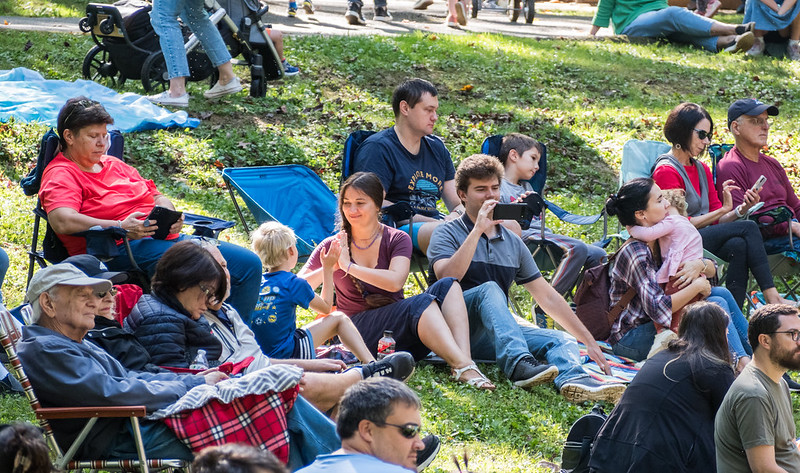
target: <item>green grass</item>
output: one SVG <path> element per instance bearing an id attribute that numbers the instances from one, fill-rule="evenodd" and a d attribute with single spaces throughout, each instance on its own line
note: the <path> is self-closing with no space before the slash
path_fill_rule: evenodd
<path id="1" fill-rule="evenodd" d="M 663 44 L 629 44 L 620 42 L 531 40 L 493 35 L 452 36 L 416 33 L 397 37 L 304 37 L 287 39 L 287 56 L 301 67 L 303 74 L 292 80 L 270 83 L 265 98 L 255 99 L 242 95 L 214 104 L 201 98 L 207 84 L 190 84 L 192 116 L 204 118 L 198 129 L 144 132 L 127 136 L 127 159 L 182 208 L 235 220 L 234 210 L 214 166 L 217 161 L 228 167 L 286 163 L 304 164 L 318 172 L 333 189 L 337 189 L 342 148 L 347 134 L 358 128 L 382 129 L 394 121 L 388 103 L 393 87 L 404 77 L 418 76 L 434 81 L 440 92 L 440 117 L 435 129 L 449 147 L 456 163 L 477 150 L 489 134 L 519 131 L 533 135 L 548 144 L 550 166 L 547 195 L 572 212 L 598 213 L 606 196 L 615 190 L 623 143 L 631 138 L 663 140 L 661 130 L 668 111 L 683 100 L 695 101 L 706 107 L 717 121 L 714 142 L 732 141 L 723 123 L 727 106 L 736 98 L 752 96 L 780 104 L 781 112 L 772 128 L 770 153 L 782 161 L 794 183 L 798 185 L 797 136 L 793 117 L 797 115 L 798 63 L 767 58 L 752 60 L 726 54 L 713 55 L 690 48 Z M 451 383 L 444 367 L 422 366 L 410 383 L 423 397 L 425 428 L 442 436 L 446 446 L 434 465 L 437 471 L 451 471 L 450 455 L 469 447 L 477 471 L 530 472 L 538 459 L 557 459 L 569 425 L 588 408 L 569 405 L 548 385 L 530 392 L 512 389 L 493 366 L 485 370 L 499 388 L 493 395 Z M 9 252 L 13 264 L 2 290 L 10 306 L 22 302 L 34 199 L 23 196 L 17 184 L 35 160 L 37 142 L 46 126 L 11 122 L 0 126 L 0 244 Z M 0 31 L 0 69 L 24 66 L 40 71 L 49 79 L 77 80 L 83 57 L 93 44 L 88 37 L 72 35 Z M 599 224 L 588 229 L 567 226 L 550 219 L 553 230 L 594 242 L 603 231 Z M 232 241 L 245 244 L 246 237 L 238 227 L 222 235 Z M 10 417 L 30 415 L 2 404 L 0 414 Z M 129 80 L 120 91 L 142 93 L 141 83 Z M 247 83 L 248 71 L 239 67 L 239 76 Z"/>
<path id="2" fill-rule="evenodd" d="M 78 0 L 6 0 L 0 3 L 0 16 L 48 17 L 75 18 L 79 18 L 85 15 L 86 1 Z M 92 3 L 113 3 L 113 0 L 99 0 Z"/>

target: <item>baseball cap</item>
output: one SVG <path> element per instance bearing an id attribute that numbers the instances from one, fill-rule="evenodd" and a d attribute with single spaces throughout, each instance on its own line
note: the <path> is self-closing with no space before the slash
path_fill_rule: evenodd
<path id="1" fill-rule="evenodd" d="M 57 285 L 80 286 L 89 286 L 98 292 L 103 292 L 111 289 L 112 283 L 108 280 L 89 277 L 74 265 L 67 263 L 60 263 L 41 269 L 35 273 L 30 282 L 26 296 L 26 301 L 30 303 L 33 310 L 32 321 L 36 323 L 41 315 L 41 308 L 39 305 L 39 296 L 53 287 Z"/>
<path id="2" fill-rule="evenodd" d="M 94 256 L 87 254 L 73 255 L 61 262 L 72 264 L 88 276 L 97 278 L 110 280 L 114 284 L 121 284 L 127 281 L 129 278 L 128 274 L 123 272 L 115 272 L 109 271 L 108 267 L 100 260 Z"/>
<path id="3" fill-rule="evenodd" d="M 759 115 L 765 111 L 771 116 L 777 116 L 779 112 L 778 108 L 774 105 L 768 105 L 756 99 L 749 98 L 747 99 L 739 99 L 732 103 L 728 110 L 728 127 L 730 128 L 731 123 L 742 115 L 755 116 Z"/>

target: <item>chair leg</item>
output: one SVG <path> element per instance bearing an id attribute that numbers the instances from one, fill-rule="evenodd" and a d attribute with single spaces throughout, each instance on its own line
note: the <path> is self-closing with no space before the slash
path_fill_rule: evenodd
<path id="1" fill-rule="evenodd" d="M 149 473 L 146 456 L 144 449 L 143 440 L 140 429 L 139 421 L 137 417 L 130 417 L 136 446 L 140 464 L 140 469 L 141 473 Z"/>

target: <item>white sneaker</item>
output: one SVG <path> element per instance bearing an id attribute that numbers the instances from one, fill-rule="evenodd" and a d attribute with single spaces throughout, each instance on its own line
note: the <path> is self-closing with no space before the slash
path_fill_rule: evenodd
<path id="1" fill-rule="evenodd" d="M 648 354 L 646 358 L 649 359 L 659 352 L 667 348 L 670 341 L 679 337 L 672 331 L 668 329 L 663 330 L 654 337 L 654 341 Z"/>
<path id="2" fill-rule="evenodd" d="M 735 41 L 729 46 L 723 50 L 730 53 L 736 53 L 748 51 L 752 48 L 756 41 L 756 38 L 753 33 L 749 31 L 745 33 L 736 37 Z"/>
<path id="3" fill-rule="evenodd" d="M 234 76 L 234 78 L 226 84 L 222 85 L 219 81 L 210 89 L 204 92 L 204 97 L 208 99 L 212 99 L 221 97 L 227 95 L 236 93 L 242 90 L 242 87 L 238 78 Z"/>
<path id="4" fill-rule="evenodd" d="M 413 9 L 418 10 L 424 10 L 434 3 L 434 1 L 432 0 L 417 0 L 413 6 L 412 7 Z"/>
<path id="5" fill-rule="evenodd" d="M 719 0 L 711 0 L 707 5 L 706 10 L 703 16 L 709 18 L 713 17 L 721 6 L 721 1 Z"/>
<path id="6" fill-rule="evenodd" d="M 756 37 L 753 45 L 746 53 L 747 56 L 756 57 L 763 56 L 765 49 L 765 42 L 763 37 Z"/>
<path id="7" fill-rule="evenodd" d="M 789 59 L 794 60 L 800 60 L 800 41 L 796 40 L 789 40 L 786 50 L 786 54 Z"/>
<path id="8" fill-rule="evenodd" d="M 169 94 L 169 91 L 165 91 L 159 94 L 144 97 L 151 102 L 160 105 L 165 106 L 188 107 L 189 101 L 189 94 L 187 93 L 177 97 L 174 97 Z"/>

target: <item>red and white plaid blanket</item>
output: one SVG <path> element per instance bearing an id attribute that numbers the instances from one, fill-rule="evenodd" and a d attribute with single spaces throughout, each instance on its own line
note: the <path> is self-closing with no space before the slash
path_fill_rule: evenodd
<path id="1" fill-rule="evenodd" d="M 288 459 L 289 449 L 287 425 L 287 414 L 292 407 L 299 392 L 298 384 L 303 370 L 289 365 L 274 365 L 241 377 L 223 381 L 214 386 L 203 385 L 195 387 L 175 403 L 147 417 L 153 419 L 162 419 L 195 453 L 206 447 L 231 443 L 243 443 L 269 450 L 285 463 Z"/>

